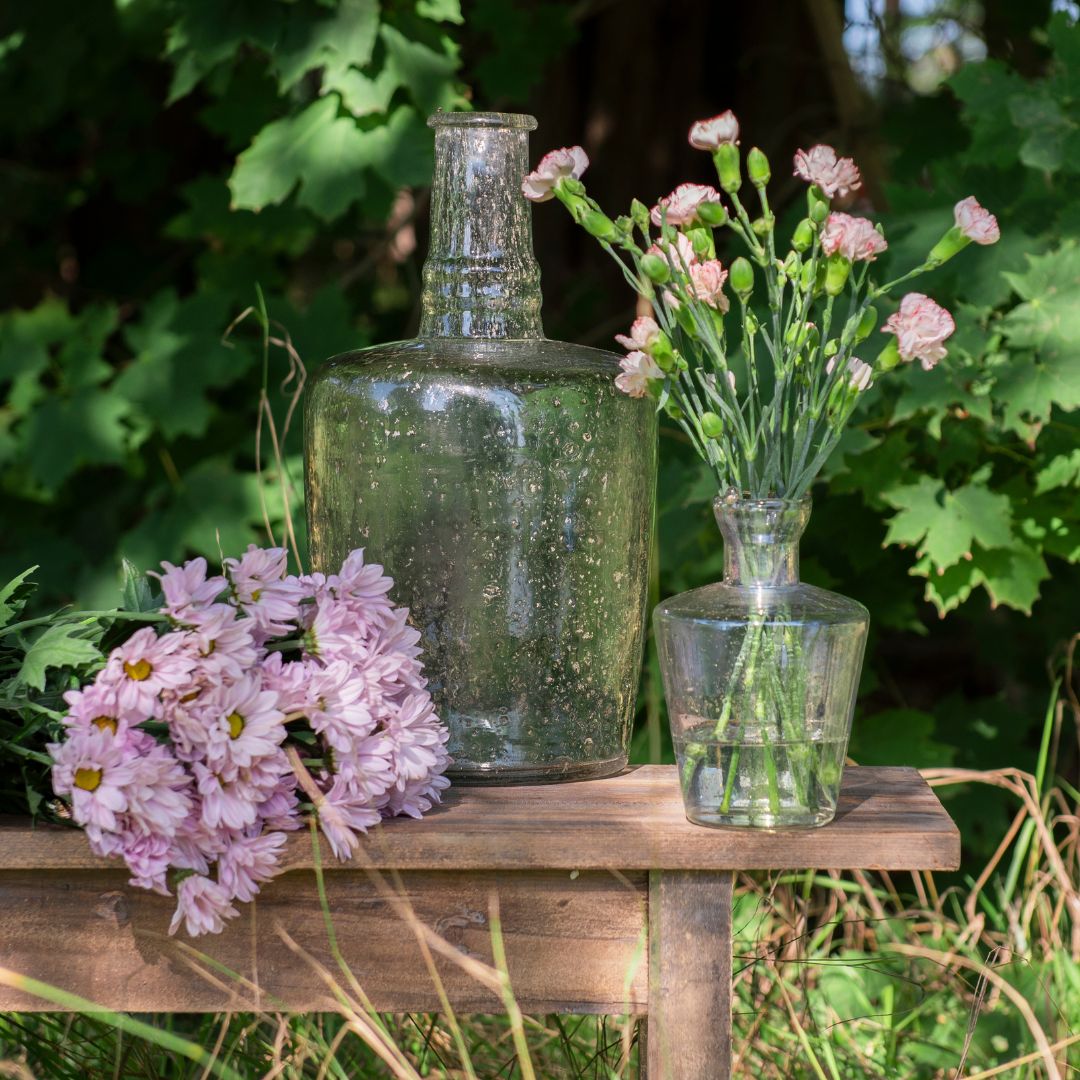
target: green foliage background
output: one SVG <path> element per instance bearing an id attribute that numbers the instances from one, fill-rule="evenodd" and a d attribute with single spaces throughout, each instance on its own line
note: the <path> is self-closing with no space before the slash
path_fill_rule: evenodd
<path id="1" fill-rule="evenodd" d="M 141 567 L 264 541 L 263 506 L 276 529 L 284 510 L 267 445 L 257 474 L 253 434 L 264 373 L 255 321 L 224 331 L 255 299 L 256 283 L 310 367 L 337 351 L 404 335 L 417 294 L 418 257 L 387 258 L 387 223 L 401 189 L 415 189 L 419 217 L 432 162 L 427 113 L 480 101 L 528 110 L 548 60 L 576 37 L 571 4 L 508 5 L 476 0 L 462 12 L 456 0 L 88 0 L 9 6 L 0 14 L 0 295 L 0 467 L 0 581 L 36 564 L 42 599 L 108 609 L 117 601 L 121 556 Z M 804 553 L 804 577 L 857 597 L 869 605 L 875 626 L 852 750 L 860 761 L 1030 766 L 1054 649 L 1076 629 L 1080 504 L 1080 29 L 1059 13 L 1041 34 L 1049 59 L 1043 73 L 1026 79 L 997 59 L 965 65 L 935 96 L 906 96 L 882 106 L 889 248 L 885 276 L 921 260 L 962 196 L 973 193 L 999 215 L 1004 239 L 996 248 L 969 250 L 923 286 L 958 317 L 949 359 L 931 374 L 907 367 L 874 387 L 820 486 Z M 708 510 L 710 478 L 668 431 L 661 480 L 658 594 L 696 586 L 721 575 L 721 547 Z M 1001 834 L 1001 811 L 985 792 L 953 805 L 970 843 Z M 665 753 L 655 658 L 646 667 L 639 755 Z M 270 368 L 268 392 L 280 420 L 288 403 L 283 356 Z M 284 447 L 291 472 L 298 476 L 299 430 Z M 562 333 L 584 337 L 571 312 L 563 315 Z M 463 72 L 460 46 L 468 38 L 476 60 Z"/>

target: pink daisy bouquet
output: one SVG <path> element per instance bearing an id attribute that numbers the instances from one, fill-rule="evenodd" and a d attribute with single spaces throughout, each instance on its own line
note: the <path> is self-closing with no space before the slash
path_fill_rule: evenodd
<path id="1" fill-rule="evenodd" d="M 210 576 L 201 557 L 178 567 L 163 562 L 161 623 L 138 629 L 112 651 L 92 684 L 65 693 L 64 738 L 50 745 L 53 786 L 98 855 L 124 859 L 134 885 L 178 898 L 170 933 L 183 925 L 189 934 L 215 933 L 278 872 L 287 835 L 310 813 L 338 859 L 348 859 L 363 832 L 389 815 L 419 816 L 437 802 L 446 786 L 447 732 L 434 712 L 419 658 L 419 633 L 407 624 L 408 611 L 388 600 L 392 582 L 379 565 L 365 565 L 362 550 L 353 551 L 336 574 L 287 575 L 285 550 L 251 548 L 238 559 L 224 559 L 223 574 Z"/>
<path id="2" fill-rule="evenodd" d="M 720 188 L 686 182 L 649 208 L 635 199 L 629 215 L 611 219 L 587 193 L 581 178 L 589 163 L 581 146 L 551 151 L 523 181 L 523 195 L 536 202 L 558 199 L 619 263 L 631 287 L 651 304 L 652 315 L 640 317 L 618 341 L 628 350 L 615 383 L 627 395 L 652 397 L 681 428 L 716 475 L 721 491 L 733 490 L 755 498 L 801 499 L 836 445 L 862 393 L 898 365 L 917 361 L 929 371 L 946 355 L 945 342 L 956 328 L 950 313 L 921 292 L 908 292 L 880 329 L 891 338 L 872 361 L 860 358 L 877 323 L 876 303 L 905 282 L 944 263 L 970 243 L 992 244 L 1000 237 L 996 219 L 971 196 L 956 204 L 953 223 L 921 264 L 891 282 L 875 284 L 871 266 L 888 245 L 879 223 L 832 208 L 862 186 L 856 163 L 825 144 L 794 154 L 794 175 L 808 184 L 806 215 L 795 227 L 787 253 L 777 252 L 775 218 L 765 191 L 772 174 L 766 155 L 756 147 L 742 157 L 738 119 L 729 111 L 691 126 L 689 144 L 712 155 Z M 725 265 L 717 257 L 717 230 L 728 232 L 747 252 Z M 744 170 L 757 206 L 743 204 Z M 764 303 L 750 303 L 757 292 Z"/>

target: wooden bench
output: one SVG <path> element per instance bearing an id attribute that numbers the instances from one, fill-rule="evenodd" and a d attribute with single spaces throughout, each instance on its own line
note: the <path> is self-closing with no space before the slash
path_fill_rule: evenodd
<path id="1" fill-rule="evenodd" d="M 489 898 L 497 893 L 511 985 L 522 1011 L 646 1015 L 648 1076 L 679 1079 L 728 1076 L 731 1050 L 731 907 L 733 872 L 740 869 L 954 869 L 959 861 L 959 834 L 932 791 L 913 768 L 847 768 L 837 818 L 828 827 L 806 831 L 710 830 L 687 823 L 673 766 L 642 766 L 611 779 L 547 787 L 455 789 L 424 821 L 394 820 L 372 831 L 351 865 L 325 862 L 329 904 L 342 953 L 377 1010 L 439 1011 L 439 1002 L 413 928 L 370 870 L 391 871 L 420 920 L 467 955 L 491 963 Z M 166 936 L 173 901 L 128 886 L 123 868 L 93 857 L 79 832 L 15 822 L 0 826 L 0 966 L 42 980 L 117 1011 L 207 1012 L 276 1009 L 302 1011 L 334 1008 L 330 991 L 313 966 L 283 944 L 284 930 L 304 953 L 334 970 L 312 869 L 314 854 L 309 834 L 291 836 L 284 872 L 220 935 L 191 943 Z M 502 1012 L 500 997 L 444 956 L 435 960 L 454 1008 L 462 1012 Z M 0 985 L 0 1011 L 55 1009 L 39 998 Z"/>

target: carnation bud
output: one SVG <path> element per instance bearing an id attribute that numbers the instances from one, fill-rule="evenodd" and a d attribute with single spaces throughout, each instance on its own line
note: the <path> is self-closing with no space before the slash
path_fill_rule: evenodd
<path id="1" fill-rule="evenodd" d="M 771 216 L 760 216 L 752 222 L 752 229 L 756 235 L 762 237 L 766 236 L 772 227 L 775 219 Z"/>
<path id="2" fill-rule="evenodd" d="M 797 250 L 789 252 L 782 265 L 783 272 L 787 276 L 789 280 L 794 280 L 801 268 L 801 260 Z"/>
<path id="3" fill-rule="evenodd" d="M 840 294 L 847 282 L 850 273 L 851 265 L 850 261 L 843 255 L 836 253 L 828 258 L 824 287 L 827 295 L 835 297 Z"/>
<path id="4" fill-rule="evenodd" d="M 729 270 L 729 283 L 732 290 L 744 303 L 753 292 L 754 282 L 753 270 L 748 260 L 744 257 L 740 256 L 733 261 Z"/>
<path id="5" fill-rule="evenodd" d="M 728 211 L 721 202 L 702 202 L 697 209 L 697 217 L 705 224 L 712 227 L 718 227 L 724 225 L 728 220 Z"/>
<path id="6" fill-rule="evenodd" d="M 676 365 L 676 357 L 669 339 L 665 333 L 661 332 L 650 346 L 647 351 L 661 369 L 666 372 L 671 370 Z"/>
<path id="7" fill-rule="evenodd" d="M 584 184 L 578 179 L 571 177 L 563 177 L 558 181 L 556 186 L 557 190 L 574 195 L 581 196 L 585 195 L 586 189 Z"/>
<path id="8" fill-rule="evenodd" d="M 808 188 L 807 195 L 808 212 L 812 211 L 815 205 L 822 204 L 829 207 L 829 199 L 817 184 L 813 184 Z"/>
<path id="9" fill-rule="evenodd" d="M 741 186 L 741 175 L 739 150 L 734 144 L 724 143 L 717 147 L 713 154 L 713 158 L 722 190 L 730 194 L 738 191 Z"/>
<path id="10" fill-rule="evenodd" d="M 816 224 L 821 224 L 828 216 L 830 212 L 830 208 L 828 202 L 823 201 L 812 204 L 809 209 L 808 214 L 811 221 Z"/>
<path id="11" fill-rule="evenodd" d="M 650 280 L 658 284 L 663 284 L 670 279 L 670 268 L 666 260 L 657 254 L 645 254 L 640 261 L 640 267 Z"/>
<path id="12" fill-rule="evenodd" d="M 712 411 L 706 411 L 700 415 L 700 427 L 703 434 L 707 437 L 713 439 L 717 439 L 721 437 L 724 430 L 724 426 L 720 417 Z"/>
<path id="13" fill-rule="evenodd" d="M 927 261 L 931 266 L 937 266 L 951 258 L 971 243 L 970 238 L 964 234 L 958 226 L 952 226 L 930 251 Z"/>
<path id="14" fill-rule="evenodd" d="M 669 399 L 664 405 L 664 409 L 667 415 L 674 420 L 679 420 L 683 418 L 684 414 L 680 407 Z"/>
<path id="15" fill-rule="evenodd" d="M 611 241 L 619 238 L 619 230 L 613 221 L 600 211 L 590 209 L 581 215 L 581 224 L 589 234 L 603 241 Z"/>
<path id="16" fill-rule="evenodd" d="M 635 198 L 631 203 L 630 214 L 634 223 L 643 233 L 648 234 L 651 222 L 649 208 L 639 200 Z"/>
<path id="17" fill-rule="evenodd" d="M 835 338 L 830 340 L 824 345 L 823 353 L 825 357 L 830 357 L 836 354 L 839 349 L 839 341 Z"/>
<path id="18" fill-rule="evenodd" d="M 792 239 L 792 247 L 799 252 L 805 252 L 813 244 L 814 230 L 813 224 L 810 219 L 805 218 L 800 221 L 795 230 Z"/>
<path id="19" fill-rule="evenodd" d="M 814 262 L 811 261 L 804 264 L 800 275 L 800 286 L 803 291 L 808 291 L 815 285 L 814 268 Z"/>
<path id="20" fill-rule="evenodd" d="M 771 177 L 771 171 L 767 157 L 758 147 L 752 147 L 747 156 L 747 172 L 753 184 L 758 187 L 763 187 L 768 183 Z"/>
<path id="21" fill-rule="evenodd" d="M 901 360 L 898 349 L 896 337 L 891 337 L 886 345 L 878 355 L 875 365 L 875 369 L 885 373 L 895 368 L 900 364 Z"/>
<path id="22" fill-rule="evenodd" d="M 759 321 L 752 311 L 748 310 L 745 315 L 744 323 L 745 329 L 747 334 L 752 335 L 756 333 L 760 326 Z"/>
<path id="23" fill-rule="evenodd" d="M 714 257 L 715 253 L 711 232 L 705 228 L 693 228 L 686 233 L 691 242 L 694 253 L 698 258 L 709 259 Z"/>
<path id="24" fill-rule="evenodd" d="M 869 306 L 862 313 L 859 319 L 854 335 L 854 343 L 857 344 L 866 339 L 875 328 L 878 320 L 878 312 L 875 307 Z"/>

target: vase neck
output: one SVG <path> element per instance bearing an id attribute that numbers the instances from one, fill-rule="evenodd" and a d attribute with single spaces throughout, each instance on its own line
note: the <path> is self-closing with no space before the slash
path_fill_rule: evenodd
<path id="1" fill-rule="evenodd" d="M 427 121 L 435 130 L 435 170 L 432 196 L 430 246 L 424 270 L 420 337 L 542 339 L 540 273 L 532 248 L 530 205 L 521 193 L 521 182 L 528 169 L 528 132 L 537 126 L 533 117 L 515 114 L 475 113 L 438 113 Z"/>
<path id="2" fill-rule="evenodd" d="M 714 510 L 724 541 L 725 565 L 724 582 L 729 585 L 759 588 L 789 586 L 799 583 L 799 542 L 810 515 L 811 503 L 809 497 L 796 501 L 777 499 L 738 499 L 723 495 L 715 500 Z"/>

